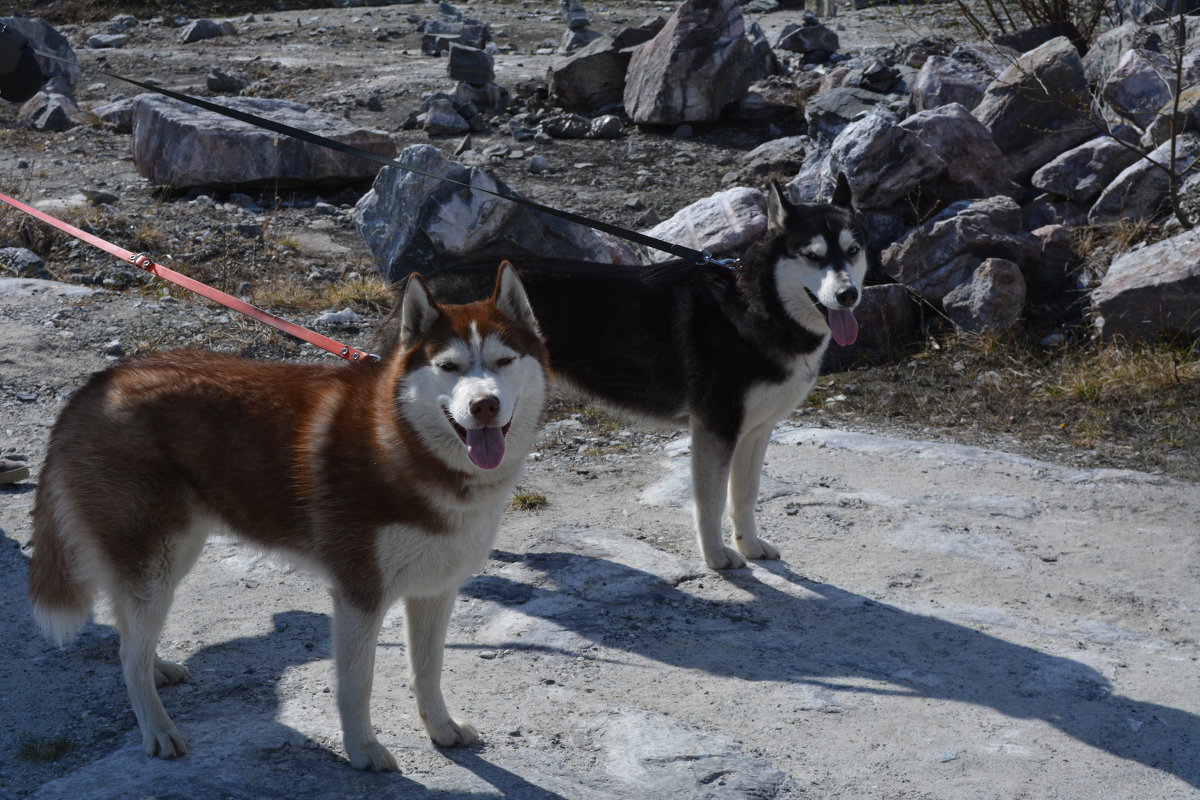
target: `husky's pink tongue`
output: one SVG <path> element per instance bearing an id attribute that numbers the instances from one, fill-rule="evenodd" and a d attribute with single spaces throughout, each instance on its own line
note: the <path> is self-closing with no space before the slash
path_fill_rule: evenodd
<path id="1" fill-rule="evenodd" d="M 851 345 L 856 341 L 859 329 L 858 324 L 851 310 L 838 310 L 828 309 L 828 323 L 834 340 L 838 345 L 845 346 Z"/>
<path id="2" fill-rule="evenodd" d="M 505 438 L 503 430 L 499 425 L 466 430 L 466 443 L 469 457 L 476 466 L 486 470 L 494 469 L 500 465 L 503 459 L 505 451 Z"/>

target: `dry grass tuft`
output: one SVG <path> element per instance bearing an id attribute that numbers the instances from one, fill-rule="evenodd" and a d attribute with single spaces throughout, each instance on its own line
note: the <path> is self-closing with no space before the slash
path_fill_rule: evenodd
<path id="1" fill-rule="evenodd" d="M 1200 362 L 1200 346 L 1193 342 L 1090 345 L 1041 350 L 1019 337 L 947 337 L 933 342 L 901 364 L 824 376 L 807 401 L 807 413 L 819 412 L 835 424 L 864 424 L 871 420 L 884 420 L 909 433 L 944 435 L 964 441 L 993 445 L 1000 436 L 1004 447 L 1014 446 L 1038 457 L 1082 460 L 1095 465 L 1159 471 L 1194 481 L 1200 475 Z"/>
<path id="2" fill-rule="evenodd" d="M 548 502 L 546 495 L 537 492 L 525 491 L 517 491 L 510 500 L 509 504 L 509 508 L 513 510 L 524 511 L 531 511 L 540 509 L 546 506 Z"/>

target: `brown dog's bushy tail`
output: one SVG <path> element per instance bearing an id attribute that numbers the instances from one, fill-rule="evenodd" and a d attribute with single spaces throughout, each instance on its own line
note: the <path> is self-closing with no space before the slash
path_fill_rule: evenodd
<path id="1" fill-rule="evenodd" d="M 48 462 L 42 472 L 33 514 L 32 556 L 29 574 L 29 597 L 34 617 L 46 638 L 60 646 L 70 639 L 87 620 L 91 612 L 94 594 L 94 588 L 79 575 L 64 539 L 65 526 L 72 524 L 72 515 L 52 470 L 52 464 Z"/>

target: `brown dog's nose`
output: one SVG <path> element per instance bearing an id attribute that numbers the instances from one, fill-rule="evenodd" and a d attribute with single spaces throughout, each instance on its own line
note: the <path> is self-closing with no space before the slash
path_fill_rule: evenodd
<path id="1" fill-rule="evenodd" d="M 485 426 L 490 426 L 495 424 L 500 410 L 500 403 L 497 397 L 489 395 L 472 400 L 469 407 L 472 416 L 481 424 Z"/>

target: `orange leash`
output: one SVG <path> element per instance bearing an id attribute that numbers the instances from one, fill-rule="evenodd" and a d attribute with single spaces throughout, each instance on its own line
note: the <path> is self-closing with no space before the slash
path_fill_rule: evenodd
<path id="1" fill-rule="evenodd" d="M 156 263 L 146 253 L 135 253 L 73 226 L 46 213 L 0 192 L 0 200 L 87 243 L 107 252 L 156 276 L 216 302 L 350 361 L 359 361 L 365 359 L 378 360 L 378 356 L 347 346 L 331 338 L 283 319 L 232 296 Z"/>

